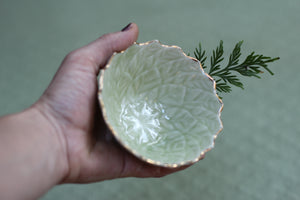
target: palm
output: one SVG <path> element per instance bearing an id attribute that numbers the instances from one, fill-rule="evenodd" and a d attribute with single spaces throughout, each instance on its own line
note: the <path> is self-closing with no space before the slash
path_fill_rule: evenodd
<path id="1" fill-rule="evenodd" d="M 59 128 L 66 139 L 67 153 L 70 168 L 67 181 L 92 181 L 87 178 L 82 177 L 89 177 L 89 173 L 96 179 L 95 173 L 101 170 L 93 169 L 94 165 L 98 167 L 102 163 L 90 163 L 93 162 L 99 162 L 103 155 L 98 155 L 99 159 L 92 157 L 95 156 L 95 150 L 100 142 L 104 142 L 96 139 L 96 137 L 104 134 L 106 130 L 103 120 L 95 117 L 100 116 L 100 110 L 97 105 L 97 86 L 96 82 L 97 80 L 95 72 L 88 62 L 85 63 L 81 60 L 74 60 L 71 53 L 64 61 L 62 65 L 65 68 L 72 68 L 72 70 L 67 70 L 68 74 L 61 73 L 64 69 L 61 68 L 57 74 L 43 97 L 45 97 L 48 104 L 54 112 L 56 119 L 58 119 Z"/>

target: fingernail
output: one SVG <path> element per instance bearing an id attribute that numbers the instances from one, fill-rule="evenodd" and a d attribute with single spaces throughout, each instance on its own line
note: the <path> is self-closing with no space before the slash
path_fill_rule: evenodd
<path id="1" fill-rule="evenodd" d="M 129 23 L 128 25 L 124 27 L 121 31 L 123 32 L 129 30 L 131 28 L 131 24 L 133 23 Z"/>

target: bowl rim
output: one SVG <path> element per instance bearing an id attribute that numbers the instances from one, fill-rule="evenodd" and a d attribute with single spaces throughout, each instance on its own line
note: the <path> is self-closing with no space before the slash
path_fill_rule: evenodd
<path id="1" fill-rule="evenodd" d="M 204 158 L 206 153 L 212 149 L 215 145 L 215 141 L 219 134 L 223 129 L 223 123 L 221 119 L 221 113 L 223 110 L 224 105 L 221 99 L 218 95 L 216 91 L 216 83 L 214 79 L 204 71 L 202 66 L 199 60 L 184 53 L 182 49 L 178 46 L 174 45 L 167 45 L 163 44 L 158 40 L 152 40 L 147 42 L 142 43 L 134 42 L 130 47 L 134 45 L 142 46 L 150 44 L 155 42 L 162 46 L 166 48 L 174 48 L 179 49 L 182 54 L 186 57 L 198 63 L 200 68 L 204 73 L 207 78 L 213 82 L 214 92 L 220 104 L 220 107 L 218 113 L 218 118 L 220 122 L 220 129 L 214 134 L 213 138 L 212 146 L 202 151 L 198 157 L 194 159 L 183 162 L 177 163 L 164 163 L 147 158 L 131 148 L 122 141 L 117 133 L 112 126 L 108 121 L 106 111 L 102 97 L 102 96 L 104 73 L 111 65 L 113 58 L 118 54 L 122 54 L 126 49 L 122 51 L 118 52 L 114 52 L 108 61 L 104 68 L 100 69 L 99 75 L 98 88 L 98 100 L 100 104 L 100 110 L 107 126 L 109 130 L 113 135 L 117 141 L 119 143 L 128 151 L 135 156 L 145 162 L 153 165 L 170 168 L 178 168 L 178 167 L 191 165 L 195 163 Z"/>

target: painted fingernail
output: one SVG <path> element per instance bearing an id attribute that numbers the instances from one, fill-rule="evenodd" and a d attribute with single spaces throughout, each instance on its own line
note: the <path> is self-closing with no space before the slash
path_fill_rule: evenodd
<path id="1" fill-rule="evenodd" d="M 128 25 L 124 27 L 121 31 L 123 32 L 129 30 L 131 28 L 131 24 L 133 23 L 129 23 Z"/>

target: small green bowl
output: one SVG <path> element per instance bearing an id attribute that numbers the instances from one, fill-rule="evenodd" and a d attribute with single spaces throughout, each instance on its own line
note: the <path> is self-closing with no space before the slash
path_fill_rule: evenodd
<path id="1" fill-rule="evenodd" d="M 216 82 L 204 72 L 199 61 L 184 54 L 180 47 L 163 45 L 159 41 L 155 40 L 145 43 L 135 43 L 126 50 L 122 52 L 114 54 L 104 69 L 100 71 L 99 88 L 99 100 L 104 118 L 108 126 L 115 137 L 127 150 L 142 160 L 155 165 L 173 168 L 194 163 L 203 157 L 214 145 L 214 141 L 223 127 L 220 117 L 223 106 L 222 102 L 216 93 Z"/>

